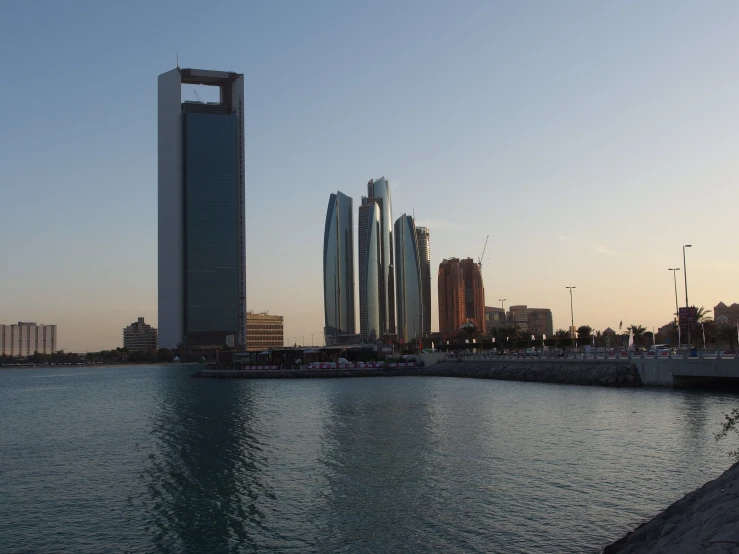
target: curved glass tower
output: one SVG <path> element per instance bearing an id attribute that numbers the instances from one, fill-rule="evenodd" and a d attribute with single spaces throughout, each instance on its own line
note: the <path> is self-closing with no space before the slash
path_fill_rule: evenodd
<path id="1" fill-rule="evenodd" d="M 380 226 L 381 222 L 380 207 L 376 202 L 363 197 L 362 204 L 359 209 L 359 265 L 359 295 L 360 317 L 360 336 L 363 341 L 374 341 L 381 337 L 380 314 L 380 278 L 382 274 Z"/>
<path id="2" fill-rule="evenodd" d="M 423 305 L 421 287 L 421 274 L 419 252 L 414 221 L 411 216 L 404 214 L 395 222 L 394 233 L 396 262 L 395 266 L 396 270 L 397 332 L 399 338 L 406 342 L 418 338 L 422 338 Z"/>
<path id="3" fill-rule="evenodd" d="M 380 211 L 380 261 L 382 269 L 379 289 L 380 301 L 380 319 L 381 335 L 390 334 L 395 334 L 396 330 L 395 321 L 395 308 L 393 238 L 393 231 L 391 198 L 389 182 L 382 176 L 380 179 L 373 179 L 368 182 L 368 198 L 378 204 Z"/>
<path id="4" fill-rule="evenodd" d="M 323 256 L 324 299 L 326 344 L 333 344 L 338 336 L 355 334 L 353 238 L 352 199 L 340 192 L 331 195 L 328 204 L 325 226 Z"/>

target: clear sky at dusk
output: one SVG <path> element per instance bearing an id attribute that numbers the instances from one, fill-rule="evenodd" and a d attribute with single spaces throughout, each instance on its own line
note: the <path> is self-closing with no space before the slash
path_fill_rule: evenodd
<path id="1" fill-rule="evenodd" d="M 319 343 L 323 325 L 322 244 L 328 194 L 339 190 L 354 198 L 355 212 L 369 179 L 386 176 L 392 187 L 394 217 L 415 211 L 417 223 L 431 228 L 433 329 L 438 329 L 435 274 L 443 257 L 478 257 L 489 234 L 483 269 L 487 305 L 520 304 L 553 309 L 555 328 L 566 328 L 571 318 L 567 285 L 575 285 L 575 323 L 600 329 L 635 323 L 655 328 L 671 319 L 675 303 L 671 267 L 683 267 L 681 244 L 688 243 L 689 303 L 707 307 L 739 301 L 737 260 L 739 148 L 739 2 L 721 2 L 428 2 L 32 2 L 4 3 L 0 20 L 0 60 L 4 77 L 0 105 L 0 231 L 3 237 L 0 267 L 0 322 L 33 321 L 58 324 L 60 346 L 80 351 L 121 346 L 121 328 L 140 316 L 157 323 L 157 75 L 174 68 L 176 51 L 182 67 L 244 72 L 246 92 L 247 308 L 285 316 L 285 337 Z M 685 303 L 681 271 L 678 294 Z"/>

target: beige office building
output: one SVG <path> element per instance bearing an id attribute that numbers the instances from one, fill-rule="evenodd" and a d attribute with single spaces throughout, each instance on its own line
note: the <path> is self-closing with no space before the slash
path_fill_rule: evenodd
<path id="1" fill-rule="evenodd" d="M 32 322 L 20 322 L 10 325 L 0 324 L 0 355 L 19 357 L 31 356 L 36 353 L 51 354 L 57 351 L 57 325 L 51 325 L 37 324 Z"/>
<path id="2" fill-rule="evenodd" d="M 543 336 L 553 338 L 553 319 L 551 310 L 544 308 L 530 308 L 525 305 L 514 305 L 509 308 L 511 321 L 516 325 L 518 329 L 528 334 L 532 334 L 539 338 Z"/>
<path id="3" fill-rule="evenodd" d="M 266 312 L 257 313 L 252 311 L 247 311 L 246 325 L 247 343 L 247 351 L 260 351 L 272 348 L 280 348 L 284 347 L 284 316 L 270 315 Z"/>

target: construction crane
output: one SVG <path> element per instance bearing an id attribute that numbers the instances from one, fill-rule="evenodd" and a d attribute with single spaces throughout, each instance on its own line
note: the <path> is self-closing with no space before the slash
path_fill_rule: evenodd
<path id="1" fill-rule="evenodd" d="M 483 250 L 481 255 L 478 259 L 478 264 L 481 268 L 482 264 L 482 259 L 483 259 L 487 244 L 489 237 L 489 233 L 486 237 L 486 239 Z"/>

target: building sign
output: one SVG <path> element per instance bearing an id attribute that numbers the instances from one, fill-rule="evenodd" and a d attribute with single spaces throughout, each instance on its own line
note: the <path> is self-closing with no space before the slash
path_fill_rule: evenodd
<path id="1" fill-rule="evenodd" d="M 679 321 L 680 329 L 681 333 L 687 335 L 689 328 L 694 331 L 697 327 L 697 307 L 691 307 L 687 308 L 683 307 L 684 308 L 679 308 L 678 315 L 679 313 Z"/>

